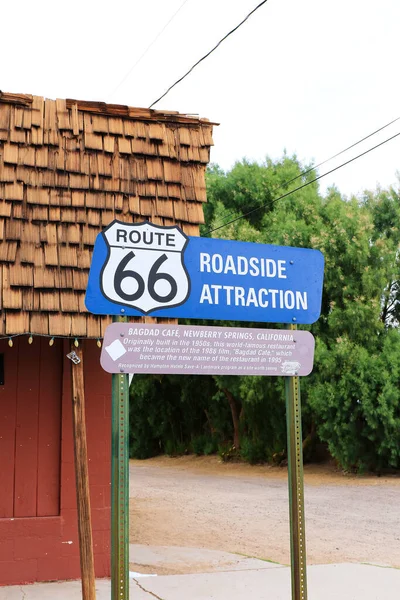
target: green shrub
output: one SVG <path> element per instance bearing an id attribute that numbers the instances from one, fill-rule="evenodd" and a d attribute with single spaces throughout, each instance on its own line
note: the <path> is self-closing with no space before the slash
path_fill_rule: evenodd
<path id="1" fill-rule="evenodd" d="M 207 456 L 210 455 L 214 454 L 217 452 L 218 446 L 217 440 L 214 438 L 209 438 L 204 445 L 203 453 Z"/>
<path id="2" fill-rule="evenodd" d="M 193 437 L 191 442 L 191 446 L 193 453 L 199 456 L 204 454 L 204 449 L 205 445 L 207 442 L 207 436 L 205 435 L 200 435 Z"/>
<path id="3" fill-rule="evenodd" d="M 315 415 L 319 437 L 328 444 L 329 452 L 345 470 L 353 471 L 380 470 L 390 468 L 400 468 L 400 337 L 397 330 L 390 330 L 385 333 L 382 347 L 374 352 L 344 339 L 335 349 L 320 356 L 320 360 L 326 364 L 326 374 L 309 389 L 309 402 Z M 334 363 L 335 369 L 329 370 L 328 360 Z"/>
<path id="4" fill-rule="evenodd" d="M 165 453 L 169 456 L 173 457 L 180 456 L 184 455 L 188 453 L 188 449 L 186 444 L 182 441 L 167 440 L 165 444 Z"/>
<path id="5" fill-rule="evenodd" d="M 267 452 L 266 447 L 262 440 L 254 440 L 248 437 L 244 437 L 241 442 L 240 455 L 242 459 L 251 464 L 255 464 L 265 462 L 267 459 Z"/>
<path id="6" fill-rule="evenodd" d="M 223 443 L 225 444 L 220 444 L 218 447 L 218 454 L 222 461 L 226 462 L 237 459 L 239 455 L 237 448 L 233 445 L 229 443 Z"/>

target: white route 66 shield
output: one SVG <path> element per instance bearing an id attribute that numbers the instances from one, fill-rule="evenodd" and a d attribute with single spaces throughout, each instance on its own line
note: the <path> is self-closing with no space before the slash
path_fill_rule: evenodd
<path id="1" fill-rule="evenodd" d="M 177 226 L 165 227 L 157 226 L 147 222 L 131 224 L 115 221 L 102 233 L 108 248 L 108 256 L 101 273 L 100 282 L 103 295 L 112 301 L 136 309 L 146 315 L 158 309 L 178 306 L 187 300 L 190 290 L 190 280 L 183 261 L 184 251 L 189 239 Z"/>

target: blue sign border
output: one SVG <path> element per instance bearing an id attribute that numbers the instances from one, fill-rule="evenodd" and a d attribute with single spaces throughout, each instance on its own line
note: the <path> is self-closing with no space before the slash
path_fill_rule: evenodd
<path id="1" fill-rule="evenodd" d="M 324 260 L 322 253 L 318 250 L 207 238 L 189 237 L 183 255 L 183 261 L 190 279 L 190 293 L 186 301 L 175 307 L 155 310 L 145 313 L 131 307 L 108 300 L 101 291 L 101 274 L 108 257 L 108 247 L 101 232 L 96 238 L 85 301 L 87 309 L 94 314 L 105 315 L 121 315 L 141 317 L 148 315 L 163 318 L 179 318 L 212 320 L 310 324 L 316 321 L 320 315 L 322 295 Z M 234 262 L 241 256 L 245 262 L 253 258 L 253 264 L 261 264 L 263 260 L 284 261 L 285 277 L 275 277 L 243 275 L 200 270 L 200 254 L 221 257 L 217 264 L 225 263 L 229 255 Z M 292 308 L 285 307 L 285 292 L 289 292 L 292 299 L 292 292 L 298 292 L 300 298 L 307 298 L 307 307 L 298 305 Z M 236 295 L 238 289 L 247 291 L 251 288 L 255 291 L 247 296 L 247 305 L 232 303 L 232 289 Z M 272 306 L 270 301 L 268 306 L 255 306 L 255 298 L 263 296 L 265 304 L 269 292 L 273 293 L 271 298 L 276 305 L 280 301 L 283 306 Z M 205 286 L 214 293 L 213 302 L 200 302 Z M 133 224 L 121 222 L 124 226 Z"/>

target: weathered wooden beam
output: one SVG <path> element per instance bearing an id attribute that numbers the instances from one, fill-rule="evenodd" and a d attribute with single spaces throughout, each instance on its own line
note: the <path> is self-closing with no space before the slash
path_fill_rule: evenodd
<path id="1" fill-rule="evenodd" d="M 72 396 L 73 430 L 75 465 L 78 525 L 80 558 L 82 589 L 82 600 L 96 600 L 94 561 L 91 516 L 88 465 L 85 414 L 85 405 L 83 359 L 83 347 L 77 348 L 71 343 L 71 353 L 75 353 L 80 362 L 72 362 Z"/>

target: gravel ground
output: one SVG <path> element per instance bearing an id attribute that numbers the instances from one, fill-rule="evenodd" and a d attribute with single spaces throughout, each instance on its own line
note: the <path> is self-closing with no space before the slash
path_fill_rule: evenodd
<path id="1" fill-rule="evenodd" d="M 285 564 L 289 563 L 289 534 L 287 475 L 286 468 L 220 463 L 216 457 L 185 457 L 174 459 L 163 457 L 144 461 L 131 461 L 130 468 L 131 524 L 130 529 L 130 543 L 161 546 L 184 546 L 238 553 Z M 362 562 L 400 567 L 400 477 L 367 477 L 348 476 L 335 472 L 330 466 L 305 468 L 305 496 L 307 551 L 308 564 L 319 564 L 349 562 Z"/>

